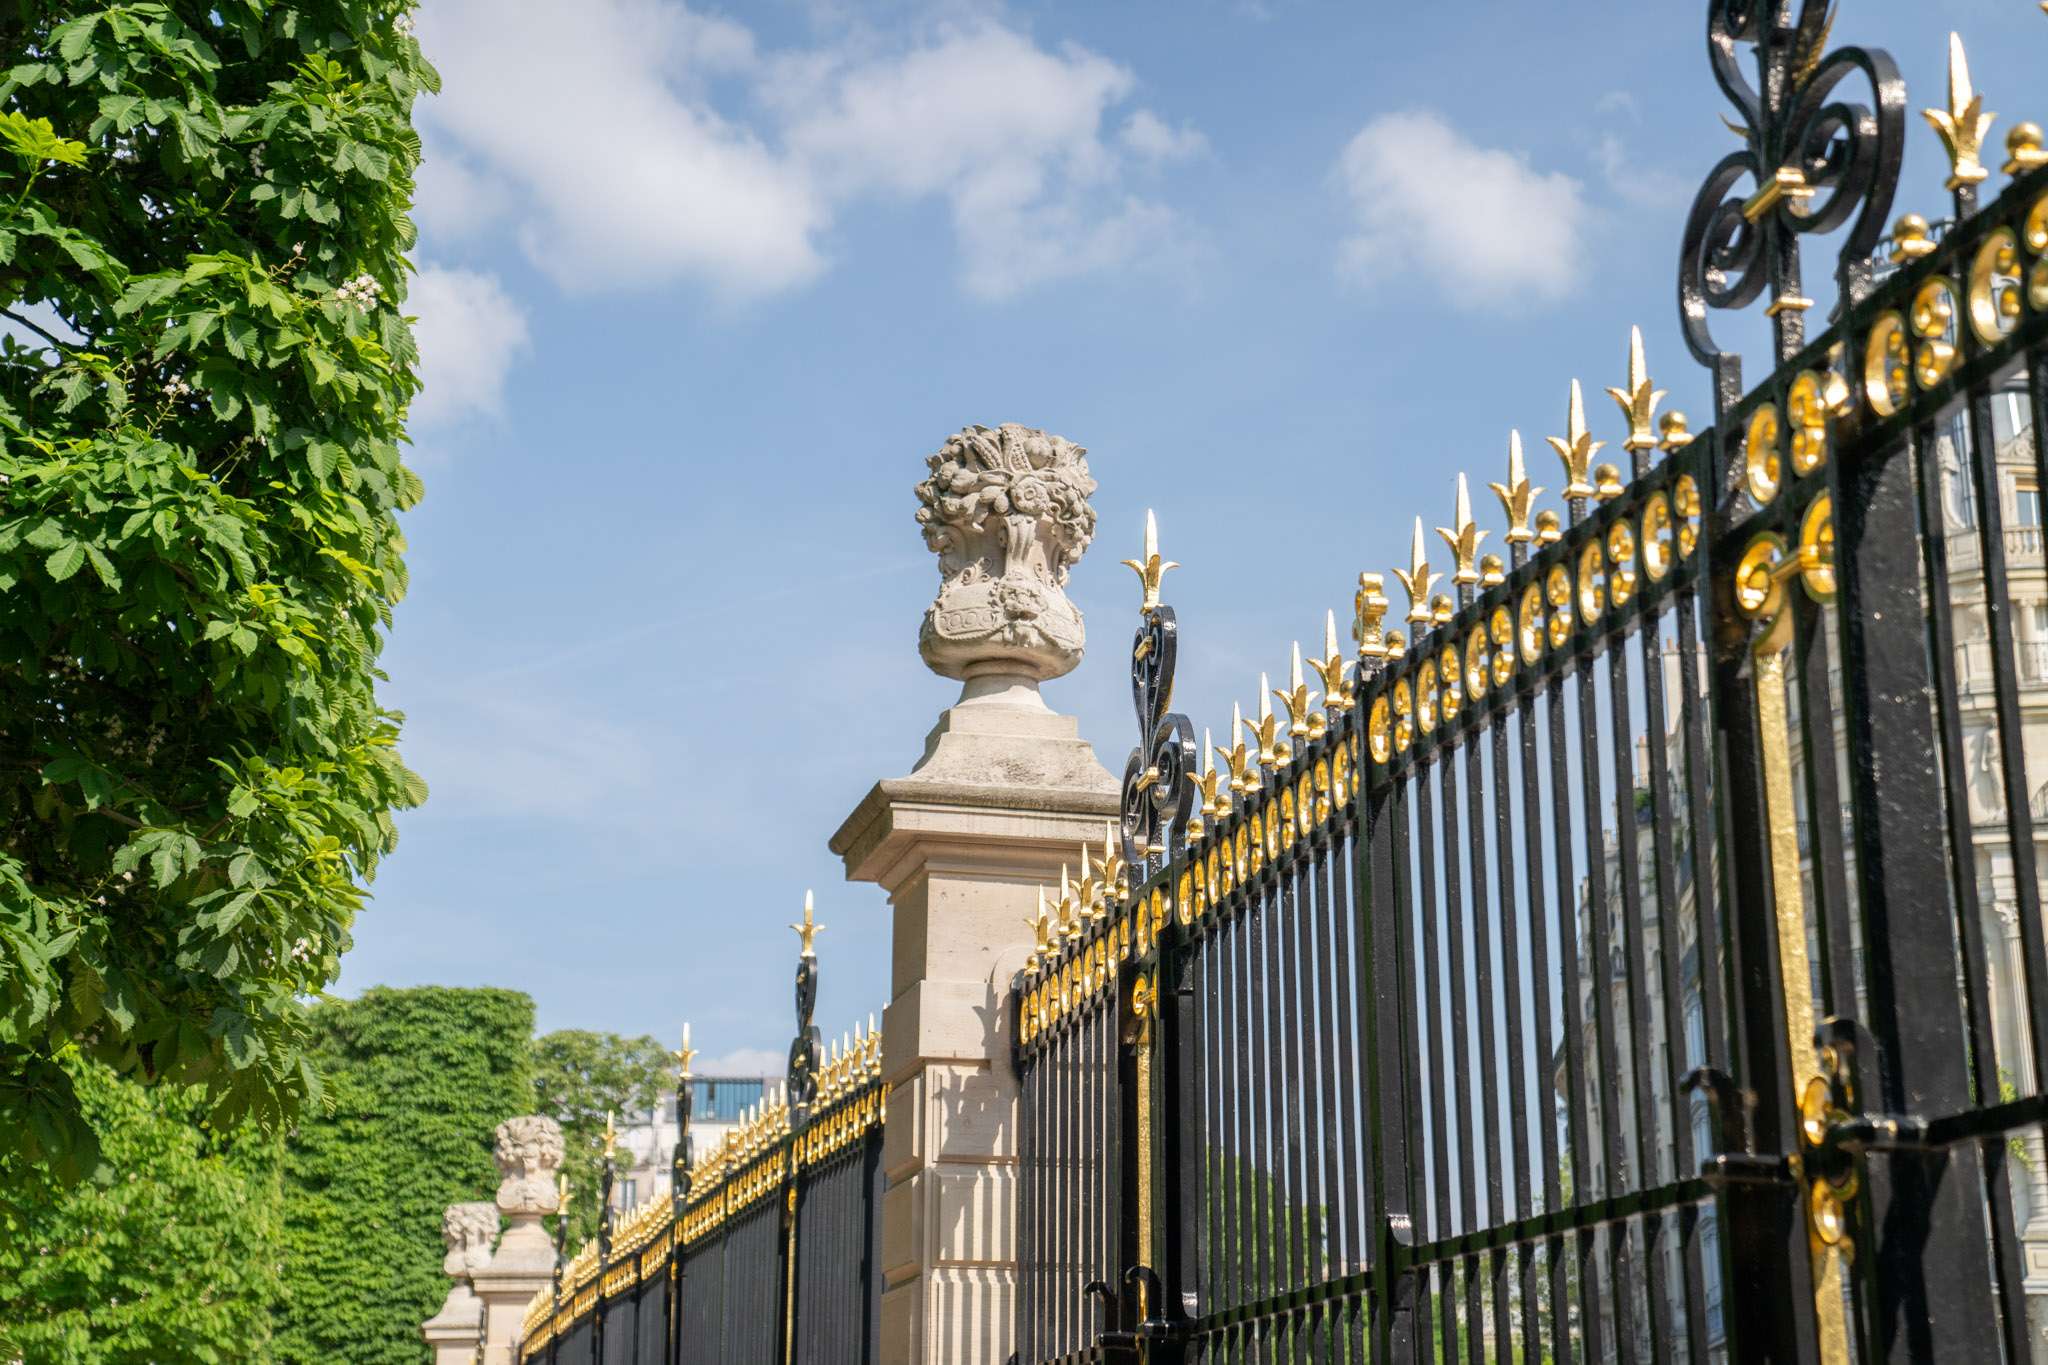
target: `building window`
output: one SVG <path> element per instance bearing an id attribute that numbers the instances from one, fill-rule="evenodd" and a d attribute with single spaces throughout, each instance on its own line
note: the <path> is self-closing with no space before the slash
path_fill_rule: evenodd
<path id="1" fill-rule="evenodd" d="M 617 1206 L 622 1209 L 631 1209 L 637 1205 L 637 1183 L 635 1179 L 628 1178 L 619 1181 L 615 1187 L 617 1194 Z"/>
<path id="2" fill-rule="evenodd" d="M 2015 387 L 2011 387 L 1991 395 L 1990 404 L 1994 442 L 2002 450 L 2012 439 L 2030 430 L 2031 420 L 2030 405 L 2024 393 L 2024 379 Z"/>
<path id="3" fill-rule="evenodd" d="M 2023 528 L 2037 528 L 2041 526 L 2041 495 L 2037 480 L 2032 477 L 2016 477 L 2014 481 L 2013 516 L 2013 526 Z"/>
<path id="4" fill-rule="evenodd" d="M 1966 437 L 1959 431 L 1941 443 L 1941 474 L 1945 513 L 1953 529 L 1967 529 L 1975 526 L 1973 483 L 1960 454 L 1967 449 Z"/>

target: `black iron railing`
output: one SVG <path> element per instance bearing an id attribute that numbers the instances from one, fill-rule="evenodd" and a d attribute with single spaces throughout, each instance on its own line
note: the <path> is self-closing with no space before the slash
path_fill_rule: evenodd
<path id="1" fill-rule="evenodd" d="M 2048 485 L 2037 441 L 2048 376 L 2048 154 L 2032 124 L 2013 130 L 2002 194 L 1982 197 L 1985 115 L 1956 42 L 1946 100 L 1928 115 L 1950 156 L 1952 203 L 1939 230 L 1909 214 L 1887 229 L 1905 130 L 1906 93 L 1888 56 L 1831 41 L 1826 4 L 1711 2 L 1708 51 L 1743 141 L 1706 179 L 1685 229 L 1678 296 L 1688 344 L 1713 377 L 1714 421 L 1694 439 L 1629 347 L 1616 463 L 1603 464 L 1575 384 L 1562 437 L 1562 512 L 1537 509 L 1517 438 L 1503 483 L 1504 556 L 1487 555 L 1460 482 L 1443 586 L 1418 521 L 1401 638 L 1375 574 L 1360 578 L 1352 653 L 1327 647 L 1209 755 L 1170 706 L 1178 633 L 1149 527 L 1132 672 L 1141 740 L 1127 771 L 1121 847 L 1061 898 L 1017 987 L 1017 1066 L 1023 1083 L 1021 1360 L 1784 1360 L 2032 1360 L 2010 1139 L 2048 1114 L 2029 1077 L 2048 1076 L 2048 983 L 2026 714 L 2048 700 L 2032 631 L 2014 628 L 2013 572 L 2040 564 L 2036 529 L 2006 525 L 2006 478 Z M 1765 303 L 1776 365 L 1753 390 L 1711 334 L 1713 311 Z M 1800 245 L 1816 232 L 1840 232 L 1831 323 L 1809 339 Z M 2015 924 L 2017 969 L 2009 969 L 2000 916 Z"/>
<path id="2" fill-rule="evenodd" d="M 564 1267 L 554 1288 L 535 1297 L 521 1331 L 520 1360 L 526 1365 L 779 1365 L 795 1360 L 818 1365 L 871 1365 L 879 1360 L 881 1149 L 884 1114 L 880 1033 L 871 1023 L 825 1056 L 811 1018 L 816 996 L 815 923 L 807 896 L 797 977 L 798 1026 L 783 1098 L 752 1104 L 705 1158 L 696 1157 L 690 1130 L 695 1096 L 687 1031 L 681 1052 L 676 1099 L 679 1138 L 673 1155 L 671 1192 L 619 1217 L 610 1207 L 611 1155 L 607 1146 L 604 1230 Z"/>

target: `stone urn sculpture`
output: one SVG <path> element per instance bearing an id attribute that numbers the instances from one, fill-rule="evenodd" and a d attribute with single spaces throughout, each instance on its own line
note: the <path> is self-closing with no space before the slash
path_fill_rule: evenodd
<path id="1" fill-rule="evenodd" d="M 508 1119 L 497 1127 L 494 1156 L 502 1178 L 495 1203 L 511 1223 L 499 1248 L 497 1259 L 502 1264 L 551 1268 L 555 1251 L 540 1220 L 558 1209 L 556 1174 L 564 1157 L 564 1142 L 560 1127 L 551 1117 L 532 1115 Z"/>
<path id="2" fill-rule="evenodd" d="M 489 1266 L 500 1220 L 497 1204 L 481 1201 L 453 1204 L 445 1209 L 442 1232 L 446 1250 L 442 1270 L 455 1281 L 437 1315 L 422 1325 L 422 1337 L 435 1349 L 436 1361 L 473 1361 L 483 1318 L 483 1303 L 472 1288 L 471 1277 Z"/>
<path id="3" fill-rule="evenodd" d="M 1040 682 L 1069 673 L 1082 659 L 1085 638 L 1081 614 L 1063 592 L 1069 573 L 1091 541 L 1097 519 L 1088 498 L 1096 489 L 1082 447 L 1043 431 L 1008 422 L 996 428 L 972 425 L 951 437 L 927 461 L 929 476 L 917 486 L 918 520 L 927 546 L 938 555 L 942 586 L 922 621 L 919 643 L 921 657 L 939 675 L 964 681 L 962 700 L 1035 690 Z"/>

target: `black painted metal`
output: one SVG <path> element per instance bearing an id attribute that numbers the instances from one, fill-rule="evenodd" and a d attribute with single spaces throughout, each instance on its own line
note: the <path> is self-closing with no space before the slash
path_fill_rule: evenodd
<path id="1" fill-rule="evenodd" d="M 2048 1076 L 2048 971 L 2027 753 L 2009 583 L 2008 470 L 2017 459 L 2048 484 L 2048 451 L 1997 449 L 1992 400 L 2048 413 L 2048 263 L 2030 296 L 2025 276 L 2047 253 L 2047 171 L 2022 166 L 2002 195 L 1958 192 L 1954 220 L 1916 255 L 1873 259 L 1897 181 L 1906 95 L 1888 56 L 1828 42 L 1821 0 L 1710 0 L 1708 48 L 1745 140 L 1703 186 L 1681 248 L 1680 304 L 1689 344 L 1713 373 L 1714 423 L 1694 439 L 1632 440 L 1630 477 L 1570 501 L 1568 523 L 1419 621 L 1404 653 L 1362 637 L 1352 707 L 1326 710 L 1327 732 L 1295 732 L 1192 837 L 1152 771 L 1189 763 L 1171 712 L 1172 614 L 1153 608 L 1134 663 L 1142 731 L 1125 790 L 1129 892 L 1017 980 L 1026 1302 L 1073 1302 L 1084 1288 L 1034 1231 L 1076 1217 L 1038 1170 L 1060 1157 L 1061 1105 L 1098 1102 L 1117 1130 L 1116 1267 L 1092 1271 L 1109 1312 L 1054 1340 L 1025 1320 L 1020 1361 L 1140 1354 L 1147 1361 L 1569 1360 L 1818 1361 L 1830 1317 L 1857 1360 L 2020 1360 L 2030 1349 L 2007 1141 L 2048 1119 L 2048 1098 L 2010 1093 L 2003 1067 Z M 1062 1091 L 1053 1080 L 1088 1018 L 1127 1007 L 1133 981 L 1161 990 L 1157 1032 L 1122 1030 L 1109 1093 Z M 1934 440 L 1960 414 L 1960 467 L 1978 508 L 1970 599 L 1952 576 Z M 1771 298 L 1775 371 L 1748 395 L 1706 317 Z M 1994 931 L 1971 775 L 1989 764 L 2003 807 L 2014 949 Z M 1810 341 L 1801 290 L 1801 241 L 1841 227 L 1836 312 Z M 2017 235 L 2008 304 L 1990 333 L 1971 323 L 1972 269 L 2002 230 Z M 1782 636 L 1736 568 L 1764 535 L 1781 536 Z M 1932 327 L 1909 337 L 1902 392 L 1888 393 L 1870 340 L 1892 316 Z M 1659 575 L 1645 557 L 1645 508 L 1693 497 Z M 1762 484 L 1748 474 L 1750 420 L 1770 404 L 1786 447 Z M 1769 649 L 1784 649 L 1785 734 L 1764 733 L 1758 686 Z M 1845 1256 L 1815 1249 L 1814 1181 L 1839 1192 Z M 1985 624 L 1988 684 L 1957 676 L 1962 611 Z M 2016 1000 L 2022 1057 L 2003 1056 L 1989 1001 L 1995 980 Z M 1803 921 L 1813 979 L 1786 983 L 1780 920 Z M 1792 550 L 1823 495 L 1834 530 L 1806 573 Z M 1799 829 L 1774 829 L 1765 780 L 1787 767 Z M 1303 818 L 1300 793 L 1349 765 L 1325 807 Z M 1842 1310 L 1814 1298 L 1817 1267 L 1846 1277 Z M 1818 1074 L 1826 1102 L 1803 1121 L 1794 1078 Z M 1783 832 L 1797 844 L 1798 885 L 1773 877 Z M 1788 1008 L 1809 1001 L 1818 1036 L 1788 1038 Z M 1088 987 L 1086 966 L 1100 950 L 1116 986 Z M 1947 313 L 1923 307 L 1933 282 L 1947 281 Z M 1161 1286 L 1142 1321 L 1133 1284 Z"/>
<path id="2" fill-rule="evenodd" d="M 670 1162 L 675 1184 L 667 1204 L 619 1219 L 607 1207 L 613 1167 L 605 1167 L 607 1210 L 593 1254 L 569 1263 L 573 1276 L 557 1285 L 545 1340 L 530 1341 L 521 1359 L 616 1365 L 876 1365 L 883 1360 L 880 1330 L 883 1088 L 879 1076 L 879 1038 L 862 1039 L 852 1055 L 826 1065 L 809 1012 L 816 993 L 816 959 L 806 950 L 797 968 L 798 1027 L 791 1051 L 793 1125 L 767 1130 L 744 1149 L 719 1152 L 707 1168 L 696 1153 L 690 1081 L 680 1076 L 675 1102 L 680 1134 Z"/>

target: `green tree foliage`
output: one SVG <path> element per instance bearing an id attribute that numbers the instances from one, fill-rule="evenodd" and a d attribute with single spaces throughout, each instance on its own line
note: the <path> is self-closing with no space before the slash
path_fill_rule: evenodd
<path id="1" fill-rule="evenodd" d="M 14 1169 L 4 1182 L 15 1198 L 0 1204 L 0 1359 L 95 1365 L 143 1361 L 174 1365 L 266 1361 L 280 1231 L 277 1137 L 252 1132 L 225 1139 L 199 1126 L 204 1097 L 166 1085 L 152 1092 L 127 1083 L 102 1066 L 72 1058 L 64 1063 L 88 1118 L 104 1136 L 105 1165 L 93 1180 L 61 1184 L 45 1169 Z M 24 1166 L 19 1154 L 0 1158 L 0 1166 Z"/>
<path id="2" fill-rule="evenodd" d="M 493 1129 L 506 1118 L 532 1111 L 531 1000 L 513 991 L 422 988 L 368 991 L 357 1000 L 325 1003 L 311 1012 L 313 1059 L 325 1077 L 330 1113 L 306 1116 L 287 1137 L 284 1168 L 284 1278 L 272 1351 L 277 1361 L 332 1365 L 418 1365 L 418 1325 L 436 1311 L 449 1286 L 441 1271 L 441 1218 L 448 1203 L 492 1198 L 499 1180 L 492 1157 Z"/>
<path id="3" fill-rule="evenodd" d="M 400 306 L 414 229 L 406 217 L 419 151 L 410 106 L 436 79 L 411 36 L 405 0 L 194 0 L 116 5 L 0 0 L 0 171 L 0 310 L 31 342 L 0 341 L 0 1143 L 73 1176 L 91 1168 L 92 1135 L 60 1050 L 73 1042 L 121 1075 L 203 1087 L 217 1125 L 287 1116 L 316 1092 L 299 999 L 331 982 L 377 860 L 395 843 L 391 813 L 426 794 L 393 749 L 400 718 L 378 705 L 376 657 L 406 578 L 396 514 L 422 493 L 399 453 L 416 351 Z"/>
<path id="4" fill-rule="evenodd" d="M 625 1038 L 615 1034 L 578 1030 L 562 1030 L 542 1036 L 534 1041 L 534 1111 L 554 1117 L 562 1126 L 565 1142 L 564 1170 L 571 1182 L 568 1243 L 572 1249 L 597 1232 L 604 1127 L 608 1112 L 624 1115 L 672 1101 L 671 1054 L 652 1036 Z"/>

